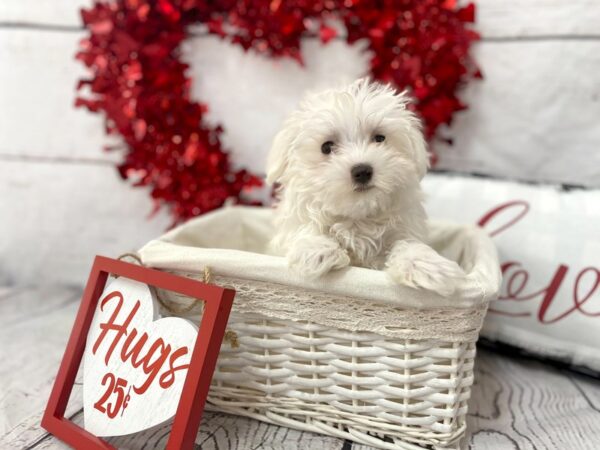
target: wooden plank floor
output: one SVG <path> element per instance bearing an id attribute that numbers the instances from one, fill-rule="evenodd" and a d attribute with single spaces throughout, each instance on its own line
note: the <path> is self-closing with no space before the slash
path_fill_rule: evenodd
<path id="1" fill-rule="evenodd" d="M 600 385 L 598 381 L 521 358 L 513 359 L 480 349 L 476 367 L 476 380 L 473 390 L 468 421 L 470 434 L 465 441 L 465 448 L 480 450 L 556 450 L 595 450 L 600 448 Z M 72 286 L 0 288 L 0 437 L 0 449 L 61 449 L 68 448 L 39 427 L 40 420 L 74 317 L 81 293 L 80 287 Z M 369 450 L 369 447 L 318 435 L 265 424 L 254 420 L 217 413 L 206 412 L 196 442 L 199 449 L 304 449 Z M 135 449 L 164 449 L 170 426 L 164 425 L 134 436 L 112 439 L 112 443 L 120 448 Z M 76 387 L 67 413 L 75 422 L 82 421 L 80 389 Z"/>

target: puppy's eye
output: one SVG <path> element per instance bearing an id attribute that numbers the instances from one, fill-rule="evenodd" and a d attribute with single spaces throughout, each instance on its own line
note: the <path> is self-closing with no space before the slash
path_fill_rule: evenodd
<path id="1" fill-rule="evenodd" d="M 376 134 L 378 135 L 375 135 L 373 139 L 374 139 L 375 142 L 380 143 L 384 141 L 385 141 L 385 136 L 380 134 Z"/>
<path id="2" fill-rule="evenodd" d="M 329 154 L 331 153 L 334 146 L 334 142 L 330 141 L 327 141 L 323 143 L 321 147 L 321 152 L 324 154 Z"/>

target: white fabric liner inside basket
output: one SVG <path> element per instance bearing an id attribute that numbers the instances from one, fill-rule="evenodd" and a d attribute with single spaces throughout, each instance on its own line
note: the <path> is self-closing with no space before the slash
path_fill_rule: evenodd
<path id="1" fill-rule="evenodd" d="M 224 208 L 187 222 L 144 246 L 139 252 L 144 265 L 160 269 L 193 272 L 198 272 L 208 265 L 213 273 L 220 276 L 261 281 L 320 291 L 331 294 L 358 298 L 401 307 L 414 308 L 436 308 L 443 307 L 472 308 L 494 299 L 499 289 L 501 278 L 495 246 L 483 230 L 477 227 L 434 221 L 430 222 L 430 245 L 445 257 L 457 261 L 467 274 L 453 295 L 446 298 L 424 290 L 417 290 L 396 284 L 383 271 L 354 267 L 350 267 L 333 272 L 315 281 L 309 281 L 289 270 L 285 258 L 267 254 L 268 243 L 274 232 L 272 221 L 273 210 L 268 208 L 233 206 Z"/>

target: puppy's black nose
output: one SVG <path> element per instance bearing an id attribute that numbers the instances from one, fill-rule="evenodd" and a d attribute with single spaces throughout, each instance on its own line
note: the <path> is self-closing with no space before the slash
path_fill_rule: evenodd
<path id="1" fill-rule="evenodd" d="M 371 179 L 373 174 L 373 169 L 371 165 L 367 164 L 357 164 L 351 168 L 351 174 L 352 178 L 355 183 L 364 184 L 368 183 Z"/>

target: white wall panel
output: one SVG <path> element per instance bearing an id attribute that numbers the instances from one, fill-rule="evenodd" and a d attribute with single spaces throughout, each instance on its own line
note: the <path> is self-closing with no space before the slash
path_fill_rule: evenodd
<path id="1" fill-rule="evenodd" d="M 477 7 L 477 27 L 485 38 L 503 37 L 555 35 L 569 36 L 576 35 L 600 35 L 600 3 L 596 0 L 473 0 Z M 81 26 L 79 11 L 81 7 L 86 7 L 92 4 L 92 0 L 1 0 L 0 5 L 0 22 L 17 23 L 33 23 L 53 25 Z M 471 0 L 459 0 L 465 4 Z"/>
<path id="2" fill-rule="evenodd" d="M 104 136 L 103 122 L 100 115 L 92 114 L 81 108 L 74 109 L 76 80 L 87 74 L 82 65 L 74 59 L 78 42 L 83 36 L 84 32 L 60 32 L 39 30 L 0 28 L 0 154 L 52 157 L 68 157 L 90 159 L 104 159 L 109 157 L 100 150 L 108 141 Z"/>
<path id="3" fill-rule="evenodd" d="M 596 0 L 471 0 L 477 6 L 476 26 L 484 38 L 530 37 L 553 36 L 582 36 L 591 35 L 600 36 L 600 3 Z"/>
<path id="4" fill-rule="evenodd" d="M 2 0 L 0 3 L 0 22 L 9 23 L 33 23 L 49 25 L 76 26 L 80 26 L 80 9 L 93 4 L 93 0 Z"/>
<path id="5" fill-rule="evenodd" d="M 171 222 L 164 211 L 153 219 L 147 217 L 152 209 L 152 202 L 144 189 L 130 187 L 119 179 L 115 169 L 109 164 L 38 163 L 0 160 L 0 284 L 37 284 L 42 285 L 64 283 L 79 285 L 84 284 L 95 254 L 116 257 L 123 252 L 133 250 L 152 238 L 162 234 Z"/>
<path id="6" fill-rule="evenodd" d="M 474 50 L 485 75 L 485 80 L 472 82 L 463 93 L 470 110 L 457 114 L 454 125 L 449 132 L 456 142 L 449 148 L 437 143 L 440 159 L 439 168 L 467 172 L 476 172 L 517 179 L 600 186 L 600 65 L 600 40 L 480 42 Z M 358 44 L 351 48 L 339 41 L 322 48 L 314 38 L 305 40 L 306 67 L 302 68 L 293 61 L 283 60 L 276 61 L 251 53 L 247 53 L 214 37 L 192 38 L 184 47 L 185 58 L 190 62 L 194 81 L 192 95 L 210 105 L 208 119 L 214 124 L 221 123 L 225 126 L 224 144 L 234 152 L 234 161 L 261 174 L 271 139 L 286 115 L 294 106 L 305 88 L 326 84 L 344 76 L 353 78 L 366 71 L 367 61 Z M 104 135 L 101 117 L 73 107 L 76 80 L 86 72 L 73 58 L 81 33 L 0 28 L 0 61 L 11 61 L 0 66 L 0 154 L 85 159 L 118 159 L 119 154 L 106 154 L 100 149 L 109 141 Z"/>
<path id="7" fill-rule="evenodd" d="M 449 132 L 454 139 L 453 146 L 437 145 L 440 160 L 438 167 L 463 172 L 476 172 L 514 179 L 553 182 L 600 187 L 600 40 L 537 41 L 501 43 L 485 42 L 476 47 L 476 56 L 483 70 L 485 78 L 481 83 L 471 83 L 462 95 L 470 109 L 458 114 Z"/>

